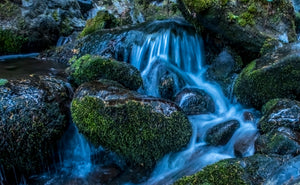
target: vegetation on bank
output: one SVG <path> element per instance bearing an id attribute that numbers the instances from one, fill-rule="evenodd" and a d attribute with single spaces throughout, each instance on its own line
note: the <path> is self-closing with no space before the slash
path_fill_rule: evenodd
<path id="1" fill-rule="evenodd" d="M 18 34 L 11 30 L 2 30 L 0 27 L 0 55 L 18 53 L 20 53 L 23 46 L 26 42 L 28 39 L 28 38 Z"/>

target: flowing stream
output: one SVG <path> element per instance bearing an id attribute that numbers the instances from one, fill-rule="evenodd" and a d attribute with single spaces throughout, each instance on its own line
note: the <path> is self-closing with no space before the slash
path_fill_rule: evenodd
<path id="1" fill-rule="evenodd" d="M 203 43 L 201 37 L 194 32 L 190 33 L 180 28 L 165 28 L 153 34 L 149 35 L 142 46 L 135 46 L 131 53 L 131 63 L 141 71 L 144 82 L 144 88 L 139 91 L 151 96 L 160 97 L 159 89 L 160 81 L 166 71 L 172 75 L 176 84 L 178 91 L 186 87 L 199 89 L 203 90 L 211 96 L 215 103 L 215 112 L 207 114 L 193 115 L 188 117 L 193 127 L 193 135 L 188 146 L 184 151 L 174 154 L 166 155 L 156 167 L 150 178 L 145 184 L 170 184 L 180 177 L 192 174 L 198 171 L 205 166 L 216 162 L 223 159 L 235 157 L 234 149 L 234 145 L 242 141 L 246 147 L 242 156 L 251 156 L 254 152 L 254 139 L 257 131 L 255 121 L 247 121 L 244 117 L 246 113 L 253 111 L 244 109 L 238 104 L 232 104 L 224 95 L 221 89 L 217 84 L 206 81 L 204 74 L 206 70 L 203 47 Z M 223 146 L 209 146 L 205 141 L 206 131 L 219 124 L 230 120 L 239 120 L 240 126 L 235 132 L 227 144 Z M 246 136 L 252 136 L 252 140 L 244 141 Z"/>
<path id="2" fill-rule="evenodd" d="M 190 142 L 186 148 L 180 152 L 168 154 L 159 162 L 149 178 L 143 184 L 159 184 L 163 185 L 167 184 L 171 184 L 182 176 L 193 174 L 200 170 L 204 167 L 223 159 L 232 158 L 236 157 L 235 148 L 239 146 L 242 148 L 240 156 L 251 156 L 254 152 L 254 142 L 257 131 L 255 119 L 246 119 L 247 115 L 251 115 L 254 110 L 249 109 L 245 109 L 240 105 L 232 100 L 227 99 L 224 95 L 219 85 L 213 82 L 210 82 L 205 79 L 206 68 L 204 54 L 204 48 L 202 39 L 195 31 L 187 30 L 185 23 L 177 22 L 177 25 L 185 24 L 182 26 L 170 26 L 167 21 L 164 26 L 159 29 L 154 29 L 151 33 L 144 37 L 145 41 L 141 44 L 134 45 L 131 51 L 131 56 L 130 63 L 140 70 L 144 81 L 144 87 L 139 89 L 140 93 L 156 97 L 161 97 L 161 93 L 159 89 L 161 80 L 166 74 L 172 78 L 174 82 L 174 95 L 185 88 L 190 88 L 205 91 L 212 99 L 215 107 L 213 113 L 208 113 L 188 116 L 193 128 L 193 133 Z M 95 171 L 103 176 L 108 174 L 104 167 L 106 165 L 116 164 L 120 166 L 117 161 L 120 161 L 112 153 L 105 156 L 102 161 L 98 162 L 93 161 L 92 157 L 104 151 L 102 148 L 96 149 L 87 142 L 83 136 L 79 134 L 75 125 L 72 123 L 67 132 L 58 144 L 59 152 L 59 164 L 56 164 L 54 173 L 50 171 L 41 175 L 33 176 L 34 184 L 93 184 L 95 178 L 90 180 Z M 239 121 L 239 126 L 232 135 L 227 143 L 216 146 L 212 146 L 206 142 L 207 131 L 215 126 L 231 120 Z M 188 93 L 183 96 L 179 106 L 192 94 Z M 6 69 L 17 68 L 14 63 L 10 63 Z M 0 185 L 1 179 L 6 177 L 0 173 Z M 78 179 L 86 179 L 83 181 L 78 181 Z M 30 70 L 29 74 L 34 73 Z M 131 184 L 130 181 L 125 184 Z"/>

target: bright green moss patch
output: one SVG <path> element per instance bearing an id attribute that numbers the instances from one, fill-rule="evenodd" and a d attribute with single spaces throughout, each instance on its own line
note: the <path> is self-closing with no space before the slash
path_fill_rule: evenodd
<path id="1" fill-rule="evenodd" d="M 95 17 L 91 19 L 86 22 L 86 25 L 82 32 L 80 33 L 80 37 L 83 37 L 98 30 L 104 29 L 111 28 L 115 27 L 119 25 L 118 21 L 114 16 L 110 14 L 106 11 L 99 11 Z"/>
<path id="2" fill-rule="evenodd" d="M 69 61 L 74 61 L 70 68 L 71 73 L 70 74 L 71 77 L 77 85 L 87 82 L 99 79 L 108 79 L 116 81 L 128 88 L 132 90 L 137 90 L 142 84 L 142 79 L 139 71 L 134 67 L 124 62 L 119 62 L 111 59 L 107 59 L 97 56 L 85 55 L 80 58 L 76 60 L 73 58 Z"/>
<path id="3" fill-rule="evenodd" d="M 199 172 L 191 176 L 184 177 L 173 184 L 176 185 L 227 185 L 245 185 L 249 184 L 242 177 L 244 173 L 244 171 L 240 164 L 236 162 L 234 163 L 227 160 L 224 160 L 217 163 L 208 166 Z"/>
<path id="4" fill-rule="evenodd" d="M 265 58 L 263 57 L 260 59 L 251 63 L 245 68 L 239 76 L 236 82 L 234 89 L 235 94 L 240 102 L 246 105 L 251 105 L 259 109 L 260 109 L 262 105 L 268 102 L 269 100 L 277 98 L 289 98 L 294 99 L 296 98 L 300 80 L 300 58 L 297 56 L 291 55 L 278 60 Z M 257 69 L 256 62 L 258 61 L 261 66 Z"/>
<path id="5" fill-rule="evenodd" d="M 4 79 L 0 79 L 0 86 L 6 85 L 5 84 L 9 81 L 5 79 Z"/>
<path id="6" fill-rule="evenodd" d="M 22 36 L 17 34 L 10 30 L 4 30 L 0 29 L 0 55 L 3 54 L 19 53 L 20 52 L 23 45 L 27 40 L 28 39 Z"/>
<path id="7" fill-rule="evenodd" d="M 192 9 L 198 12 L 201 12 L 211 7 L 216 3 L 219 1 L 217 0 L 183 0 L 184 3 L 187 7 Z"/>
<path id="8" fill-rule="evenodd" d="M 270 111 L 280 100 L 281 99 L 273 99 L 269 101 L 265 104 L 263 106 L 261 111 L 263 115 Z"/>
<path id="9" fill-rule="evenodd" d="M 138 101 L 130 100 L 124 103 L 111 106 L 107 106 L 101 99 L 94 97 L 87 96 L 81 99 L 75 98 L 72 102 L 71 111 L 72 117 L 80 132 L 84 134 L 92 143 L 98 146 L 100 145 L 113 151 L 124 157 L 130 164 L 143 166 L 147 168 L 152 167 L 166 154 L 172 151 L 176 151 L 188 144 L 192 131 L 191 126 L 184 114 L 179 112 L 175 112 L 168 117 L 156 112 L 148 105 Z"/>

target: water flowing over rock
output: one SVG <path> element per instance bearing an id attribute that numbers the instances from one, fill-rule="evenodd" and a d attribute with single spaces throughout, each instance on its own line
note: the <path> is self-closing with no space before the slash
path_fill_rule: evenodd
<path id="1" fill-rule="evenodd" d="M 19 80 L 10 80 L 5 84 L 0 86 L 0 132 L 1 136 L 0 141 L 0 165 L 5 174 L 9 183 L 21 181 L 18 178 L 20 174 L 27 176 L 45 170 L 52 161 L 50 161 L 52 153 L 57 141 L 62 135 L 67 125 L 68 115 L 67 117 L 69 98 L 69 93 L 67 85 L 64 81 L 47 76 L 34 76 L 27 79 Z"/>
<path id="2" fill-rule="evenodd" d="M 215 111 L 215 105 L 213 99 L 203 90 L 202 90 L 195 88 L 185 88 L 179 92 L 176 96 L 175 101 L 183 110 L 187 115 L 197 115 L 201 114 L 214 113 Z"/>
<path id="3" fill-rule="evenodd" d="M 205 141 L 209 144 L 216 146 L 221 145 L 225 145 L 230 139 L 236 130 L 240 125 L 238 121 L 236 120 L 231 120 L 217 125 L 209 129 L 206 134 Z"/>
<path id="4" fill-rule="evenodd" d="M 234 88 L 234 93 L 236 96 L 238 101 L 246 105 L 251 105 L 259 109 L 264 104 L 268 101 L 275 98 L 282 98 L 299 99 L 300 93 L 300 58 L 299 53 L 300 49 L 299 42 L 296 42 L 277 49 L 276 51 L 267 54 L 260 58 L 255 60 L 248 65 L 242 72 L 237 79 Z"/>
<path id="5" fill-rule="evenodd" d="M 179 6 L 184 16 L 200 30 L 200 27 L 203 26 L 210 31 L 221 35 L 233 45 L 242 55 L 253 59 L 258 56 L 262 48 L 271 44 L 273 49 L 280 42 L 286 43 L 287 42 L 291 42 L 296 40 L 296 35 L 294 25 L 294 9 L 291 2 L 283 0 L 277 1 L 241 1 L 233 0 L 229 1 L 215 0 L 199 0 L 195 2 L 190 0 L 178 0 Z M 277 41 L 273 45 L 271 40 Z"/>
<path id="6" fill-rule="evenodd" d="M 181 113 L 175 104 L 161 99 L 148 97 L 126 89 L 116 82 L 106 80 L 97 82 L 87 83 L 80 86 L 76 91 L 71 110 L 73 119 L 79 129 L 91 142 L 97 146 L 101 145 L 117 153 L 126 159 L 132 165 L 143 166 L 147 168 L 152 167 L 166 154 L 173 151 L 178 151 L 187 145 L 190 139 L 192 132 L 191 125 L 183 113 Z"/>

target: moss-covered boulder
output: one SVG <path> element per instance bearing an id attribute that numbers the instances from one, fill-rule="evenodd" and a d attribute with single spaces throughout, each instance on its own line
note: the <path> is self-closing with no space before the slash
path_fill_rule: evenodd
<path id="1" fill-rule="evenodd" d="M 277 98 L 283 98 L 300 99 L 300 58 L 299 54 L 300 48 L 299 43 L 295 43 L 283 47 L 274 52 L 269 53 L 258 59 L 253 61 L 245 68 L 243 70 L 237 79 L 234 88 L 234 93 L 236 96 L 238 101 L 245 105 L 250 105 L 260 109 L 262 105 L 268 102 L 269 100 Z"/>
<path id="2" fill-rule="evenodd" d="M 259 153 L 269 154 L 290 155 L 299 155 L 300 153 L 300 117 L 300 102 L 286 99 L 276 99 L 268 102 L 264 107 L 264 115 L 261 119 L 258 124 L 260 135 L 256 141 L 256 152 Z"/>
<path id="3" fill-rule="evenodd" d="M 292 159 L 286 156 L 284 157 L 276 155 L 271 156 L 267 155 L 261 155 L 257 154 L 252 156 L 243 158 L 230 159 L 226 159 L 216 163 L 208 166 L 204 168 L 199 172 L 191 176 L 184 177 L 173 184 L 178 185 L 226 185 L 230 184 L 235 185 L 249 184 L 254 185 L 259 185 L 264 184 L 269 181 L 273 176 L 275 180 L 279 179 L 281 183 L 274 183 L 275 182 L 272 178 L 272 184 L 285 184 L 281 182 L 288 182 L 288 180 L 293 180 L 293 174 L 296 178 L 300 175 L 297 174 L 298 167 L 292 169 L 291 162 L 297 160 L 297 158 Z M 286 170 L 288 169 L 292 171 L 292 173 L 286 173 L 287 171 L 283 172 L 284 168 Z M 280 169 L 280 174 L 278 169 Z M 286 174 L 282 176 L 282 174 Z M 276 174 L 277 176 L 273 175 Z"/>
<path id="4" fill-rule="evenodd" d="M 87 20 L 85 27 L 79 36 L 82 37 L 99 30 L 104 29 L 112 28 L 117 26 L 121 24 L 120 23 L 119 20 L 114 17 L 113 15 L 106 11 L 99 11 L 95 17 L 91 19 Z"/>
<path id="5" fill-rule="evenodd" d="M 200 30 L 203 27 L 212 32 L 220 35 L 227 40 L 245 56 L 255 58 L 260 52 L 264 45 L 271 43 L 273 48 L 280 42 L 290 42 L 296 40 L 294 17 L 294 10 L 291 2 L 284 0 L 276 0 L 272 1 L 260 0 L 244 0 L 240 1 L 236 0 L 178 0 L 179 7 L 185 17 Z M 275 39 L 275 43 L 269 41 Z"/>
<path id="6" fill-rule="evenodd" d="M 0 164 L 2 169 L 6 176 L 8 182 L 16 183 L 16 179 L 20 183 L 20 175 L 25 175 L 25 177 L 38 173 L 46 169 L 49 164 L 53 162 L 52 155 L 57 142 L 64 132 L 68 122 L 68 113 L 69 95 L 68 89 L 64 81 L 46 76 L 35 76 L 27 79 L 17 80 L 10 80 L 0 86 L 0 146 Z"/>
<path id="7" fill-rule="evenodd" d="M 129 91 L 116 82 L 105 80 L 95 82 L 87 83 L 80 86 L 77 90 L 73 99 L 71 109 L 73 120 L 76 124 L 80 132 L 87 137 L 87 139 L 97 146 L 100 145 L 115 152 L 121 156 L 132 165 L 140 165 L 147 168 L 152 167 L 166 154 L 173 151 L 178 151 L 187 145 L 192 134 L 192 128 L 186 116 L 179 110 L 175 104 L 164 100 L 140 95 L 133 91 Z"/>
<path id="8" fill-rule="evenodd" d="M 127 63 L 123 62 L 119 62 L 112 59 L 108 59 L 97 56 L 85 55 L 77 59 L 71 59 L 70 62 L 72 64 L 69 70 L 69 73 L 71 77 L 71 80 L 75 82 L 75 84 L 79 85 L 83 83 L 99 79 L 108 79 L 116 81 L 128 88 L 132 90 L 137 90 L 141 86 L 143 82 L 139 71 L 134 67 Z"/>
<path id="9" fill-rule="evenodd" d="M 230 184 L 235 185 L 245 185 L 250 184 L 248 181 L 243 178 L 244 170 L 241 164 L 236 161 L 228 160 L 224 160 L 208 166 L 204 168 L 199 172 L 191 176 L 187 176 L 182 178 L 173 184 L 176 185 L 212 185 L 210 184 L 217 185 L 226 185 Z"/>

